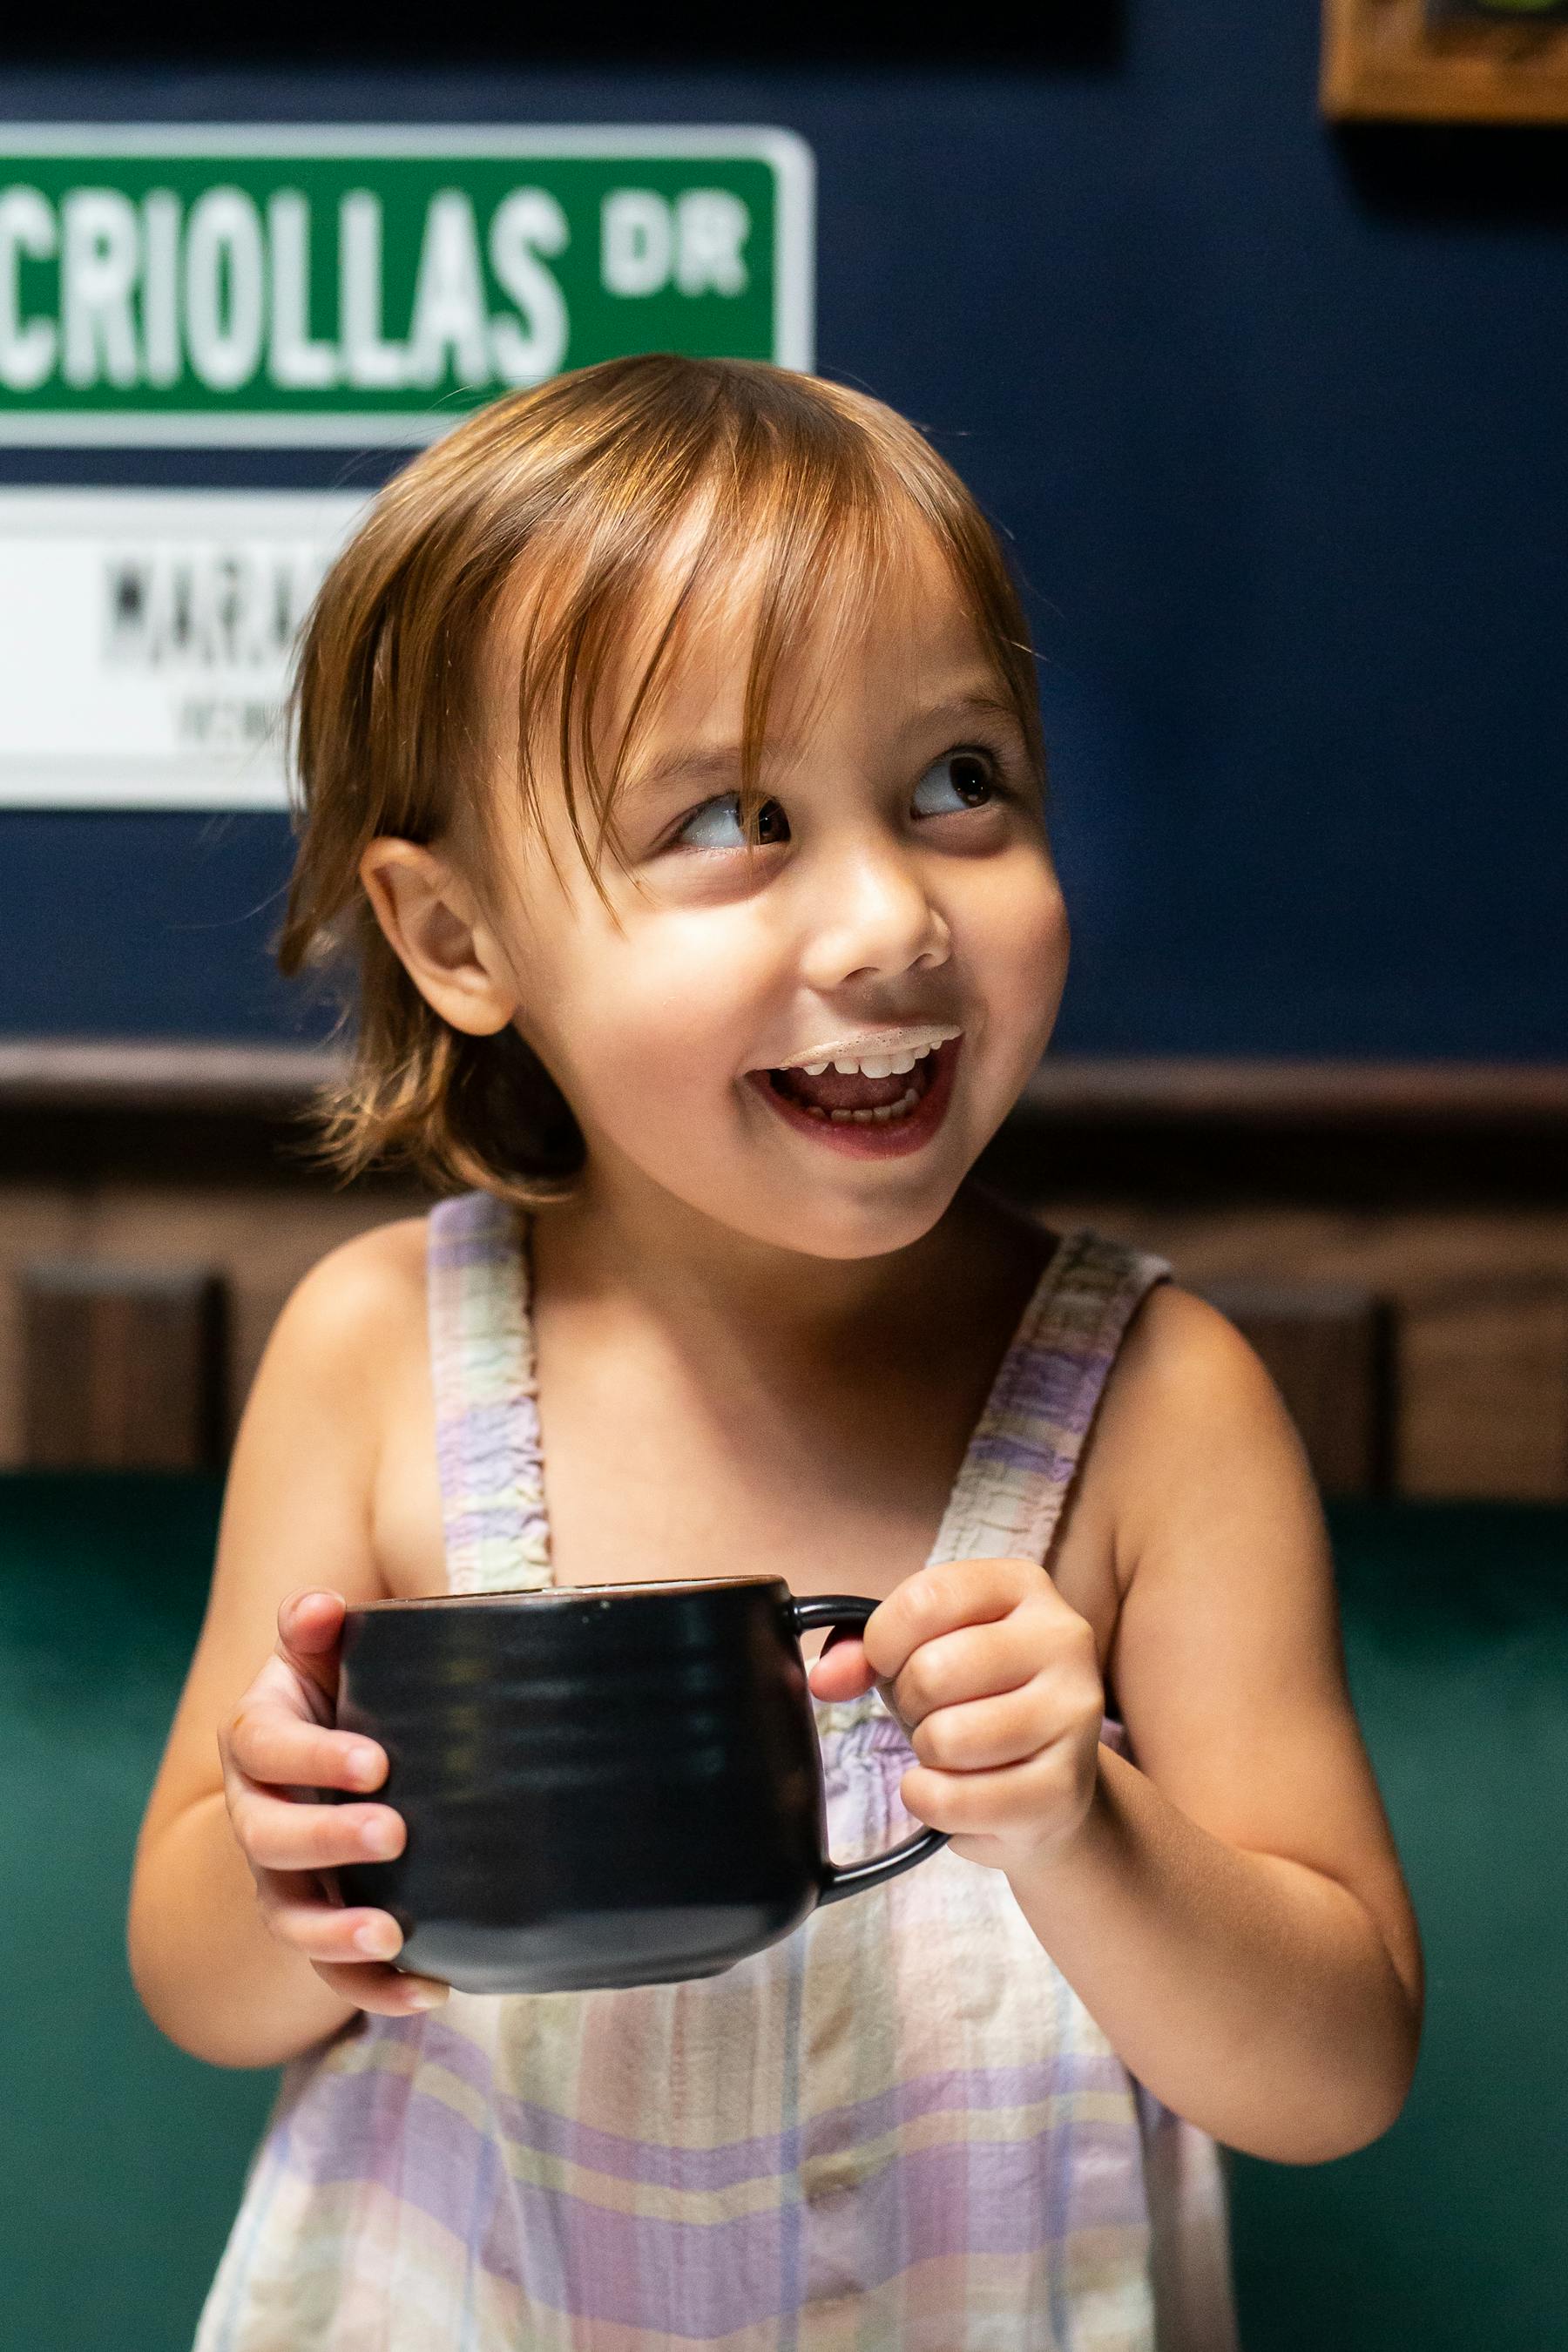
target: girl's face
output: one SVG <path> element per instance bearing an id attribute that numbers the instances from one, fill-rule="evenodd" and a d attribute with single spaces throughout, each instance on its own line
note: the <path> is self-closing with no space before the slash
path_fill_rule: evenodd
<path id="1" fill-rule="evenodd" d="M 905 579 L 866 613 L 826 606 L 816 641 L 781 672 L 770 707 L 759 845 L 748 861 L 735 810 L 750 616 L 743 591 L 686 631 L 656 710 L 633 742 L 616 818 L 626 871 L 605 857 L 600 899 L 573 843 L 562 795 L 545 789 L 545 837 L 515 824 L 486 892 L 516 997 L 515 1024 L 558 1082 L 587 1139 L 586 1183 L 607 1202 L 663 1194 L 737 1234 L 819 1257 L 856 1258 L 904 1247 L 931 1229 L 1016 1097 L 1052 1031 L 1065 975 L 1068 929 L 1024 741 L 939 553 L 917 549 Z"/>

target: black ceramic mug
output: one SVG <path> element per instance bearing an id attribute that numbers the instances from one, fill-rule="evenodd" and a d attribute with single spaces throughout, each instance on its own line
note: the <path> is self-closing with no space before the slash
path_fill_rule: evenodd
<path id="1" fill-rule="evenodd" d="M 799 1635 L 820 1625 L 858 1629 L 878 1604 L 858 1596 L 794 1597 L 782 1579 L 739 1578 L 389 1600 L 349 1606 L 344 1619 L 337 1726 L 378 1740 L 390 1760 L 378 1797 L 403 1814 L 408 1833 L 401 1856 L 339 1870 L 344 1901 L 388 1910 L 405 1934 L 398 1964 L 469 1992 L 496 1994 L 628 1986 L 713 1975 L 791 1932 L 818 1906 L 881 1884 L 942 1847 L 944 1835 L 923 1830 L 879 1857 L 842 1868 L 827 1858 L 822 1769 Z"/>

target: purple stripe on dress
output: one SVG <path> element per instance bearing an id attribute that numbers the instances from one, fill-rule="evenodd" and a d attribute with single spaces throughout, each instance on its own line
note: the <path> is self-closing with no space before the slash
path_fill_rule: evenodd
<path id="1" fill-rule="evenodd" d="M 785 2216 L 777 2209 L 707 2224 L 666 2221 L 616 2212 L 528 2186 L 519 2193 L 519 2218 L 531 2243 L 555 2242 L 563 2290 L 554 2307 L 579 2317 L 645 2329 L 651 2347 L 685 2336 L 707 2341 L 779 2318 L 788 2306 L 784 2244 Z"/>
<path id="2" fill-rule="evenodd" d="M 337 2115 L 321 2142 L 313 2186 L 360 2179 L 374 2182 L 477 2249 L 485 2271 L 545 2305 L 595 2319 L 710 2339 L 778 2315 L 784 2216 L 778 2207 L 708 2222 L 621 2212 L 563 2190 L 526 2182 L 475 2160 L 490 2143 L 442 2101 L 388 2079 L 353 2116 Z M 1044 2246 L 1051 2169 L 1063 2153 L 1047 2131 L 1011 2142 L 970 2139 L 905 2152 L 848 2185 L 814 2185 L 810 2157 L 800 2169 L 800 2207 L 809 2298 L 871 2290 L 913 2264 L 952 2255 L 1026 2255 Z M 1068 2228 L 1140 2228 L 1146 2221 L 1139 2161 L 1123 2128 L 1086 2126 L 1074 2134 L 1076 2156 L 1097 2159 L 1073 2180 Z"/>
<path id="3" fill-rule="evenodd" d="M 1119 2062 L 1110 2053 L 1058 2051 L 1044 2060 L 1018 2065 L 952 2070 L 922 2075 L 806 2120 L 804 2137 L 807 2155 L 827 2155 L 903 2127 L 920 2116 L 938 2113 L 1012 2111 L 1067 2094 L 1124 2091 L 1127 2078 Z"/>
<path id="4" fill-rule="evenodd" d="M 492 1231 L 468 1234 L 461 1233 L 437 1237 L 429 1243 L 429 1263 L 444 1271 L 486 1265 L 497 1260 L 502 1245 L 502 1236 Z"/>
<path id="5" fill-rule="evenodd" d="M 491 1225 L 503 1206 L 494 1196 L 481 1191 L 472 1191 L 440 1202 L 432 1210 L 429 1222 L 431 1234 L 442 1241 Z"/>
<path id="6" fill-rule="evenodd" d="M 1003 1472 L 1036 1474 L 1049 1486 L 1069 1473 L 1077 1458 L 1076 1447 L 1070 1454 L 1044 1444 L 1037 1445 L 1009 1436 L 975 1440 L 973 1450 L 974 1461 Z"/>
<path id="7" fill-rule="evenodd" d="M 490 1509 L 468 1511 L 449 1517 L 446 1538 L 448 1553 L 479 1542 L 520 1538 L 534 1527 L 544 1525 L 538 1508 L 500 1503 Z"/>
<path id="8" fill-rule="evenodd" d="M 706 2147 L 683 2148 L 609 2133 L 504 2093 L 494 2084 L 487 2053 L 463 2037 L 426 2025 L 422 2060 L 447 2070 L 486 2103 L 506 2140 L 534 2154 L 616 2179 L 678 2193 L 705 2193 L 780 2178 L 790 2172 L 802 2149 L 805 2159 L 829 2158 L 933 2114 L 1012 2112 L 1064 2094 L 1124 2091 L 1126 2074 L 1110 2053 L 1058 2052 L 1039 2062 L 1016 2066 L 946 2070 L 892 2085 L 885 2091 L 805 2118 L 798 2130 L 754 2136 Z M 410 2081 L 399 2068 L 363 2067 L 326 2074 L 310 2086 L 311 2143 L 329 2145 L 384 2094 L 379 2085 Z M 387 2038 L 411 2039 L 404 2021 L 384 2021 Z M 482 2137 L 462 2116 L 456 2117 L 461 2132 Z"/>
<path id="9" fill-rule="evenodd" d="M 420 2061 L 444 2068 L 488 2105 L 504 2138 L 538 2155 L 619 2179 L 678 2191 L 706 2191 L 776 2178 L 791 2135 L 771 2134 L 723 2143 L 712 2149 L 683 2149 L 626 2137 L 578 2123 L 550 2109 L 510 2095 L 496 2085 L 488 2053 L 434 2017 L 426 2021 L 376 2020 L 370 2031 L 380 2038 L 421 2043 Z M 362 2096 L 354 2087 L 363 2075 L 358 2071 L 325 2077 L 311 2087 L 314 2099 L 356 2105 Z M 363 2072 L 388 2072 L 404 2081 L 400 2069 L 370 2069 Z"/>
<path id="10" fill-rule="evenodd" d="M 814 2198 L 805 2172 L 809 2294 L 816 2298 L 871 2292 L 912 2265 L 952 2256 L 1016 2256 L 1053 2250 L 1055 2243 L 1045 2225 L 1049 2205 L 1049 2176 L 1064 2160 L 1065 2150 L 1047 2133 L 1023 2141 L 953 2143 L 905 2155 L 853 2186 Z M 1096 2158 L 1094 2188 L 1074 2179 L 1068 2229 L 1140 2229 L 1147 2224 L 1140 2164 L 1117 2126 L 1086 2126 L 1074 2133 L 1075 2160 L 1089 2149 Z"/>
<path id="11" fill-rule="evenodd" d="M 459 1416 L 454 1416 L 446 1425 L 461 1431 L 465 1454 L 469 1460 L 503 1459 L 537 1463 L 538 1455 L 520 1421 L 516 1394 L 510 1392 L 490 1402 L 469 1403 Z"/>
<path id="12" fill-rule="evenodd" d="M 1099 1377 L 1109 1358 L 1081 1357 L 1054 1350 L 1025 1357 L 998 1405 L 1002 1414 L 1042 1420 L 1063 1431 L 1080 1433 L 1088 1426 L 1102 1380 Z"/>
<path id="13" fill-rule="evenodd" d="M 458 1499 L 463 1461 L 461 1427 L 459 1423 L 438 1421 L 437 1424 L 437 1463 L 443 1495 L 449 1507 Z"/>
<path id="14" fill-rule="evenodd" d="M 475 1192 L 437 1204 L 429 1217 L 426 1244 L 433 1256 L 443 1265 L 476 1265 L 503 1253 L 517 1230 L 517 1220 L 508 1205 L 483 1192 Z"/>
<path id="15" fill-rule="evenodd" d="M 1013 2144 L 967 2143 L 912 2152 L 850 2188 L 814 2192 L 808 2165 L 803 2174 L 799 2216 L 805 2260 L 805 2303 L 873 2290 L 915 2263 L 971 2254 L 1016 2256 L 1042 2252 L 1043 2170 L 1054 2153 L 1047 2138 Z M 767 2318 L 778 2311 L 778 2213 L 705 2225 L 636 2218 L 530 2190 L 524 2197 L 524 2215 L 551 2216 L 570 2250 L 573 2277 L 570 2308 L 586 2317 L 702 2337 L 719 2336 Z M 1104 2205 L 1105 2225 L 1140 2230 L 1145 2219 L 1135 2158 L 1124 2162 L 1125 2192 Z"/>

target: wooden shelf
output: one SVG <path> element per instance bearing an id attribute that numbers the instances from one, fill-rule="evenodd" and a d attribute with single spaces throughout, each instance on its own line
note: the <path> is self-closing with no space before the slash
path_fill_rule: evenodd
<path id="1" fill-rule="evenodd" d="M 1023 1189 L 1148 1192 L 1188 1198 L 1417 1199 L 1542 1199 L 1568 1191 L 1568 1066 L 1049 1055 L 1040 1066 L 983 1162 L 987 1172 Z M 327 1047 L 157 1041 L 0 1040 L 0 1176 L 140 1175 L 171 1183 L 248 1176 L 322 1184 L 330 1181 L 309 1161 L 306 1114 L 314 1092 L 342 1064 Z"/>
<path id="2" fill-rule="evenodd" d="M 1568 1193 L 1568 1066 L 1047 1057 L 985 1156 L 983 1167 L 1010 1187 L 1104 1197 L 1160 1197 L 1173 1202 L 1257 1201 L 1349 1206 L 1555 1202 Z"/>
<path id="3" fill-rule="evenodd" d="M 1527 1123 L 1568 1131 L 1568 1064 L 1533 1065 L 1165 1056 L 1086 1056 L 1051 1054 L 1029 1080 L 1019 1106 L 1025 1116 L 1271 1121 L 1280 1118 L 1342 1124 L 1394 1121 L 1440 1127 Z M 343 1065 L 341 1055 L 327 1046 L 110 1039 L 34 1040 L 0 1038 L 0 1111 L 205 1111 L 248 1116 L 294 1113 Z"/>
<path id="4" fill-rule="evenodd" d="M 1495 1065 L 1491 1064 L 1048 1056 L 1029 1082 L 1019 1108 L 1029 1117 L 1178 1120 L 1219 1118 L 1254 1124 L 1279 1122 L 1344 1125 L 1392 1124 L 1442 1129 L 1528 1125 L 1568 1133 L 1568 1065 Z"/>
<path id="5" fill-rule="evenodd" d="M 341 1066 L 341 1058 L 330 1048 L 316 1046 L 106 1039 L 37 1040 L 0 1038 L 0 1111 L 128 1112 L 152 1114 L 186 1110 L 259 1117 L 290 1115 L 307 1104 L 312 1090 Z"/>

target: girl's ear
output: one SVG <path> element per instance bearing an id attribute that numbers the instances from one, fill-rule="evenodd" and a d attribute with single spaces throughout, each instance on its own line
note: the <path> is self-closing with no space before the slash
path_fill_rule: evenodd
<path id="1" fill-rule="evenodd" d="M 453 1027 L 474 1035 L 492 1034 L 506 1026 L 518 1008 L 518 992 L 498 945 L 472 895 L 454 867 L 437 851 L 399 838 L 377 836 L 364 851 L 358 873 L 382 930 L 426 1002 Z"/>

